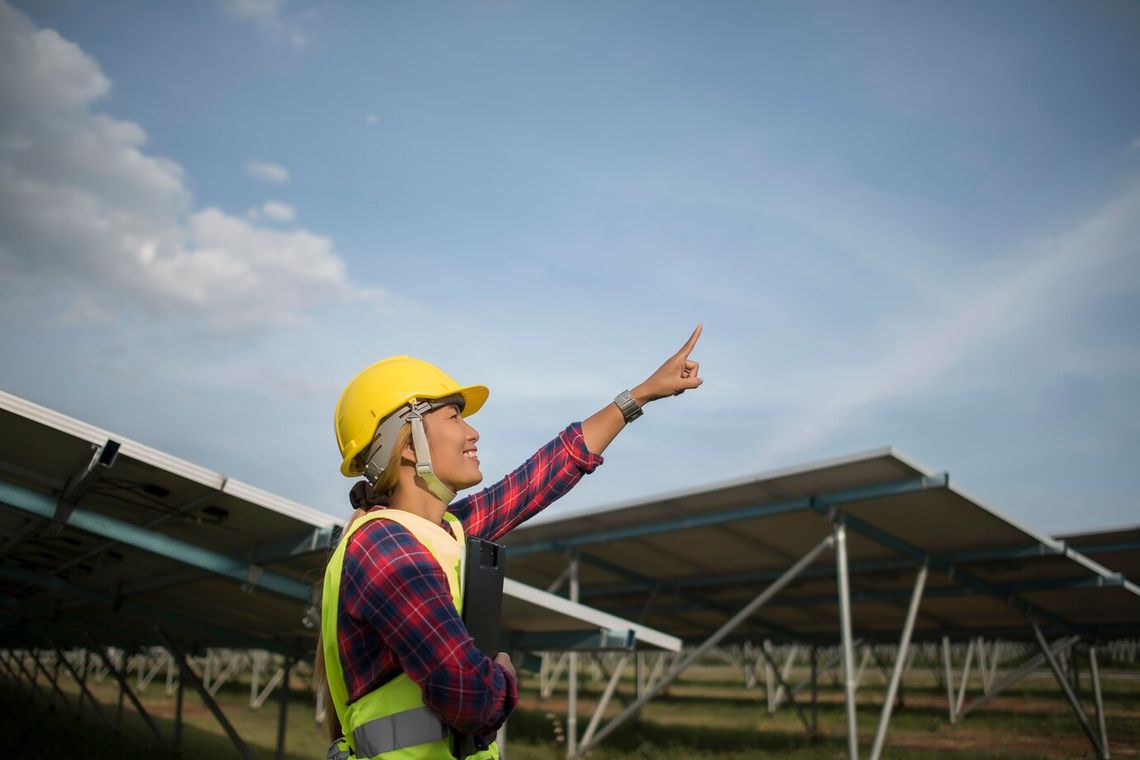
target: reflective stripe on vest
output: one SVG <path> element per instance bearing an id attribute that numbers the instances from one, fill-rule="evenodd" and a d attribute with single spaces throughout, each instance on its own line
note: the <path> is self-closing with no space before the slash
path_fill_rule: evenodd
<path id="1" fill-rule="evenodd" d="M 360 757 L 372 757 L 379 754 L 434 741 L 448 737 L 448 733 L 438 717 L 427 706 L 373 719 L 354 729 L 352 734 L 356 755 Z"/>
<path id="2" fill-rule="evenodd" d="M 351 751 L 341 737 L 330 744 L 326 756 L 326 760 L 349 760 L 351 757 Z"/>

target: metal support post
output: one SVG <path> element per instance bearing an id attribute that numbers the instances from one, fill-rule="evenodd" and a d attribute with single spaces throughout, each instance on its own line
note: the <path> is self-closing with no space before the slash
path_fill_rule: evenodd
<path id="1" fill-rule="evenodd" d="M 250 693 L 250 703 L 252 708 L 257 699 L 261 672 L 265 657 L 265 653 L 259 652 L 254 655 L 252 660 Z"/>
<path id="2" fill-rule="evenodd" d="M 284 673 L 281 689 L 281 696 L 277 730 L 277 739 L 276 760 L 283 760 L 285 747 L 287 708 L 289 695 L 289 677 L 294 661 L 292 654 L 286 656 L 283 669 Z"/>
<path id="3" fill-rule="evenodd" d="M 823 540 L 700 645 L 695 648 L 677 662 L 664 676 L 596 733 L 589 745 L 581 744 L 580 754 L 584 754 L 599 743 L 633 715 L 646 703 L 664 691 L 675 678 L 754 614 L 760 608 L 811 565 L 824 550 L 833 547 L 835 543 L 835 535 L 828 535 Z"/>
<path id="4" fill-rule="evenodd" d="M 118 681 L 120 686 L 120 701 L 124 694 L 129 698 L 147 727 L 155 736 L 164 749 L 169 750 L 170 746 L 162 735 L 142 704 L 127 684 L 126 675 L 112 664 L 99 645 L 89 633 L 84 633 L 91 645 L 92 649 L 108 668 Z"/>
<path id="5" fill-rule="evenodd" d="M 61 657 L 56 656 L 54 660 L 53 671 L 53 681 L 58 683 L 60 676 L 60 672 L 61 666 L 60 661 Z M 82 702 L 82 698 L 77 696 L 76 703 L 79 704 Z M 68 705 L 68 700 L 64 697 L 64 704 Z M 59 689 L 61 696 L 63 696 L 63 690 Z"/>
<path id="6" fill-rule="evenodd" d="M 1065 664 L 1066 666 L 1065 671 L 1070 683 L 1070 686 L 1076 698 L 1078 705 L 1083 709 L 1083 700 L 1081 692 L 1079 672 L 1079 645 L 1070 650 L 1069 656 L 1066 660 Z"/>
<path id="7" fill-rule="evenodd" d="M 252 760 L 252 754 L 250 750 L 238 734 L 202 683 L 193 672 L 185 655 L 161 626 L 156 623 L 154 627 L 166 645 L 180 669 L 181 680 L 188 680 L 198 693 L 203 702 L 212 713 L 244 760 Z"/>
<path id="8" fill-rule="evenodd" d="M 184 680 L 180 673 L 177 682 L 175 697 L 175 709 L 173 733 L 173 749 L 176 754 L 181 754 L 181 746 L 183 723 Z M 173 662 L 173 656 L 170 661 Z"/>
<path id="9" fill-rule="evenodd" d="M 960 717 L 966 691 L 974 653 L 976 645 L 976 641 L 971 639 L 968 645 L 959 688 L 954 710 L 955 716 Z"/>
<path id="10" fill-rule="evenodd" d="M 578 655 L 576 651 L 570 651 L 568 658 L 568 705 L 566 738 L 567 742 L 567 757 L 572 758 L 576 756 L 578 739 L 577 726 L 578 672 Z M 575 551 L 571 554 L 569 568 L 569 589 L 570 601 L 579 602 L 579 558 Z"/>
<path id="11" fill-rule="evenodd" d="M 857 733 L 855 695 L 856 685 L 853 669 L 853 660 L 852 629 L 845 526 L 841 515 L 835 522 L 834 533 L 840 614 L 840 620 L 845 682 L 845 705 L 849 760 L 858 760 L 858 737 Z"/>
<path id="12" fill-rule="evenodd" d="M 770 654 L 771 644 L 770 640 L 765 639 L 761 644 L 760 649 L 768 655 L 764 661 L 765 683 L 765 692 L 767 704 L 767 710 L 769 715 L 775 714 L 776 708 L 776 686 Z"/>
<path id="13" fill-rule="evenodd" d="M 80 674 L 76 679 L 81 689 L 87 691 L 86 684 L 89 657 L 87 649 L 81 649 L 81 667 L 79 672 Z M 77 717 L 82 717 L 82 702 L 80 702 L 80 707 L 77 713 Z"/>
<path id="14" fill-rule="evenodd" d="M 901 682 L 910 643 L 928 572 L 928 565 L 925 561 L 919 569 L 900 640 L 893 668 L 884 701 L 881 715 L 870 756 L 870 760 L 878 760 L 881 754 L 899 686 Z"/>
<path id="15" fill-rule="evenodd" d="M 1089 666 L 1100 739 L 1101 755 L 1102 760 L 1109 760 L 1110 752 L 1106 728 L 1106 723 L 1097 658 L 1097 648 L 1095 644 L 1089 646 Z"/>
<path id="16" fill-rule="evenodd" d="M 818 676 L 817 672 L 818 660 L 818 646 L 812 643 L 811 650 L 810 675 L 811 687 L 811 702 L 812 712 L 811 725 L 813 738 L 818 736 Z"/>
<path id="17" fill-rule="evenodd" d="M 988 657 L 988 668 L 984 673 L 983 691 L 987 695 L 992 689 L 999 662 L 1000 642 L 995 640 L 990 643 Z"/>
<path id="18" fill-rule="evenodd" d="M 948 636 L 943 636 L 942 641 L 942 649 L 948 705 L 949 720 L 951 724 L 955 724 L 957 720 L 957 714 L 955 708 L 955 703 L 950 641 Z"/>
<path id="19" fill-rule="evenodd" d="M 1100 746 L 1099 739 L 1094 733 L 1067 679 L 1061 670 L 1055 655 L 1050 649 L 1048 643 L 1036 622 L 1030 622 L 1039 646 L 1055 677 L 1079 722 L 1094 748 L 1098 758 L 1105 758 L 1105 750 Z"/>

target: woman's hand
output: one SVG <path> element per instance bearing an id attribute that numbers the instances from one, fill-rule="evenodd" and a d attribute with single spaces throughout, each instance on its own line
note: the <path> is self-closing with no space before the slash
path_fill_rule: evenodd
<path id="1" fill-rule="evenodd" d="M 655 400 L 680 394 L 687 390 L 700 386 L 703 381 L 698 375 L 699 363 L 688 358 L 702 333 L 703 326 L 699 323 L 689 338 L 679 351 L 669 358 L 645 381 L 631 390 L 631 394 L 638 403 L 642 405 Z"/>
<path id="2" fill-rule="evenodd" d="M 658 399 L 676 395 L 701 385 L 703 381 L 698 375 L 699 363 L 688 358 L 703 331 L 699 324 L 680 350 L 668 359 L 650 377 L 629 392 L 640 406 Z M 616 404 L 610 403 L 582 422 L 582 435 L 588 449 L 593 453 L 601 454 L 626 424 L 623 414 Z"/>

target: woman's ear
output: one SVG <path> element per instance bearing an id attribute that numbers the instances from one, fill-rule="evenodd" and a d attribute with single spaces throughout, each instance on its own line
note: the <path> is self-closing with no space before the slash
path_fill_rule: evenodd
<path id="1" fill-rule="evenodd" d="M 401 457 L 403 461 L 414 463 L 417 461 L 417 457 L 411 437 L 409 437 L 407 443 L 401 451 Z"/>

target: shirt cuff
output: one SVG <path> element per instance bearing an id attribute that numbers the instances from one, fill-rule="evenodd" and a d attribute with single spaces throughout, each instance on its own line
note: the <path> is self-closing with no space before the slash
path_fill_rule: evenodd
<path id="1" fill-rule="evenodd" d="M 574 422 L 561 432 L 559 438 L 572 460 L 579 469 L 585 473 L 591 473 L 604 462 L 603 456 L 589 451 L 584 440 L 580 422 Z"/>

